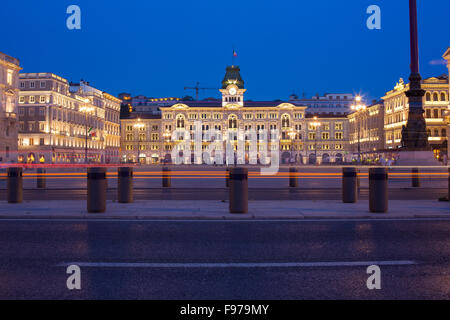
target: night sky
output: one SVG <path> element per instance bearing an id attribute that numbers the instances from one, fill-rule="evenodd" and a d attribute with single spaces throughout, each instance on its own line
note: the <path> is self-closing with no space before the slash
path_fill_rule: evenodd
<path id="1" fill-rule="evenodd" d="M 24 0 L 19 2 L 3 1 L 0 13 L 0 25 L 2 32 L 0 51 L 20 59 L 25 72 L 51 72 L 62 76 L 71 81 L 88 80 L 95 87 L 116 95 L 122 92 L 156 97 L 194 95 L 183 90 L 184 86 L 193 86 L 198 81 L 205 87 L 218 88 L 224 75 L 226 65 L 231 64 L 233 45 L 238 54 L 236 62 L 240 67 L 247 89 L 246 98 L 256 100 L 287 99 L 291 93 L 311 95 L 328 92 L 362 93 L 370 98 L 379 98 L 403 76 L 406 80 L 409 74 L 409 21 L 407 0 L 369 0 L 322 1 L 280 0 L 276 1 L 258 0 L 225 1 L 211 0 L 134 1 L 96 0 L 46 1 Z M 440 58 L 450 44 L 450 0 L 418 1 L 421 72 L 424 77 L 448 73 Z M 82 14 L 82 30 L 71 30 L 66 29 L 66 8 L 72 4 L 80 5 Z M 382 30 L 370 30 L 366 29 L 367 7 L 373 4 L 380 5 L 382 12 Z M 219 91 L 203 91 L 200 97 L 219 96 Z"/>

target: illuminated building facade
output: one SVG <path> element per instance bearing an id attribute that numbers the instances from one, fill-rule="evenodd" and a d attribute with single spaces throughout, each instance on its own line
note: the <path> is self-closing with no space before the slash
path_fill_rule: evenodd
<path id="1" fill-rule="evenodd" d="M 136 163 L 138 158 L 140 164 L 155 164 L 159 163 L 162 157 L 162 141 L 163 137 L 161 135 L 161 119 L 160 115 L 144 114 L 139 115 L 134 113 L 126 117 L 121 119 L 121 148 L 122 146 L 121 159 L 121 163 Z"/>
<path id="2" fill-rule="evenodd" d="M 422 80 L 422 89 L 426 91 L 423 101 L 423 105 L 425 112 L 424 116 L 425 118 L 429 144 L 433 149 L 436 158 L 442 158 L 445 149 L 446 154 L 447 134 L 447 127 L 445 121 L 445 114 L 449 104 L 449 83 L 447 74 Z M 388 91 L 382 99 L 384 100 L 384 126 L 386 146 L 387 149 L 396 149 L 402 147 L 402 131 L 407 122 L 408 112 L 409 107 L 406 93 L 409 89 L 409 84 L 405 84 L 402 78 L 392 91 Z"/>
<path id="3" fill-rule="evenodd" d="M 92 87 L 86 82 L 70 83 L 65 79 L 51 73 L 25 73 L 20 75 L 20 88 L 18 112 L 19 116 L 19 150 L 18 161 L 24 163 L 113 163 L 119 161 L 120 145 L 120 100 L 110 95 Z"/>
<path id="4" fill-rule="evenodd" d="M 19 94 L 19 80 L 18 82 L 20 68 L 18 59 L 9 56 L 0 52 L 0 163 L 11 163 L 16 162 L 17 158 L 18 140 L 17 106 L 17 102 Z"/>
<path id="5" fill-rule="evenodd" d="M 188 130 L 192 137 L 195 131 L 195 122 L 201 121 L 202 136 L 206 136 L 208 130 L 213 129 L 218 130 L 223 141 L 223 149 L 228 142 L 236 149 L 238 144 L 236 136 L 238 131 L 245 132 L 252 130 L 279 131 L 278 145 L 281 163 L 310 163 L 339 162 L 344 161 L 348 147 L 348 121 L 345 115 L 325 114 L 317 115 L 321 126 L 314 126 L 310 124 L 317 121 L 312 114 L 306 115 L 307 106 L 297 106 L 291 103 L 254 101 L 244 101 L 244 95 L 246 91 L 239 67 L 230 65 L 226 70 L 226 74 L 222 82 L 221 93 L 222 99 L 218 101 L 187 101 L 174 104 L 170 106 L 161 106 L 161 155 L 163 160 L 171 161 L 171 153 L 174 146 L 181 141 L 172 141 L 172 134 L 174 130 L 181 129 Z M 249 142 L 245 141 L 245 161 L 248 162 Z M 204 151 L 211 142 L 206 139 L 201 143 Z M 269 150 L 276 150 L 272 144 L 269 139 L 268 144 Z M 232 132 L 236 133 L 233 138 Z"/>
<path id="6" fill-rule="evenodd" d="M 349 125 L 349 143 L 350 151 L 355 159 L 357 154 L 360 150 L 363 159 L 368 157 L 371 158 L 371 154 L 377 151 L 385 149 L 384 126 L 384 107 L 383 103 L 376 103 L 361 110 L 355 111 L 348 115 Z"/>

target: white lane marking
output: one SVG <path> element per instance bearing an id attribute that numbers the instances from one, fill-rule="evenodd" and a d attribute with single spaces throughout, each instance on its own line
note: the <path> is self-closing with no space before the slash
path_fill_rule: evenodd
<path id="1" fill-rule="evenodd" d="M 416 265 L 417 262 L 408 260 L 400 261 L 366 261 L 344 262 L 304 262 L 282 263 L 134 263 L 112 262 L 77 262 L 61 263 L 56 266 L 62 267 L 66 267 L 70 265 L 76 265 L 80 267 L 105 268 L 293 268 L 316 267 L 355 267 L 375 265 L 382 266 L 395 266 Z"/>
<path id="2" fill-rule="evenodd" d="M 29 222 L 136 222 L 140 223 L 149 222 L 164 222 L 187 223 L 221 223 L 225 222 L 227 223 L 244 222 L 248 223 L 253 222 L 281 222 L 292 223 L 315 222 L 380 222 L 403 221 L 450 221 L 450 217 L 443 217 L 441 218 L 337 218 L 311 219 L 307 218 L 293 219 L 254 219 L 250 218 L 236 219 L 186 219 L 182 218 L 178 219 L 174 218 L 174 219 L 125 219 L 120 218 L 112 219 L 107 218 L 103 219 L 84 218 L 60 218 L 56 219 L 38 218 L 0 218 L 0 222 L 4 221 L 9 222 L 18 222 L 22 221 Z"/>

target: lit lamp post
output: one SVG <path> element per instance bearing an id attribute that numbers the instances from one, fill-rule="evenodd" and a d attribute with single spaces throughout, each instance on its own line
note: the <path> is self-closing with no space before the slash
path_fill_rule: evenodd
<path id="1" fill-rule="evenodd" d="M 296 137 L 297 133 L 293 128 L 290 128 L 289 132 L 288 130 L 288 136 L 290 137 L 291 143 L 291 159 L 290 163 L 292 166 L 292 157 L 294 149 L 294 141 Z"/>
<path id="2" fill-rule="evenodd" d="M 321 125 L 321 123 L 316 120 L 318 120 L 316 116 L 312 119 L 314 119 L 314 122 L 311 123 L 314 128 L 315 132 L 315 148 L 314 146 L 315 154 L 315 161 L 317 165 L 317 143 L 318 129 Z"/>
<path id="3" fill-rule="evenodd" d="M 358 114 L 356 115 L 360 115 L 368 108 L 363 104 L 361 104 L 362 99 L 361 96 L 356 96 L 355 100 L 355 104 L 351 106 L 351 109 L 355 111 Z M 357 119 L 358 125 L 358 163 L 362 162 L 361 161 L 361 125 L 360 120 L 362 119 Z M 356 116 L 355 119 L 357 118 Z"/>
<path id="4" fill-rule="evenodd" d="M 86 105 L 79 108 L 79 111 L 85 114 L 85 161 L 86 165 L 88 162 L 88 136 L 89 134 L 88 129 L 89 131 L 88 124 L 88 114 L 92 113 L 94 111 L 94 107 L 93 107 Z M 87 105 L 90 101 L 91 100 L 87 99 L 86 98 L 85 102 Z"/>
<path id="5" fill-rule="evenodd" d="M 142 119 L 138 118 L 138 122 L 133 125 L 133 127 L 138 131 L 138 135 L 137 157 L 137 163 L 140 164 L 140 133 L 141 129 L 145 127 L 145 124 L 141 122 L 141 120 Z"/>

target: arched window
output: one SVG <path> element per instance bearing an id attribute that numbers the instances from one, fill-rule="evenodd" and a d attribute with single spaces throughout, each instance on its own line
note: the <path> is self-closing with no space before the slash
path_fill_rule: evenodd
<path id="1" fill-rule="evenodd" d="M 431 94 L 432 93 L 428 92 L 426 94 L 426 101 L 431 101 Z"/>
<path id="2" fill-rule="evenodd" d="M 433 96 L 433 101 L 439 101 L 438 94 L 439 93 L 434 93 Z"/>
<path id="3" fill-rule="evenodd" d="M 282 116 L 282 128 L 288 128 L 290 125 L 290 120 L 289 115 L 286 114 Z"/>
<path id="4" fill-rule="evenodd" d="M 437 129 L 434 130 L 434 135 L 435 137 L 439 137 L 439 130 Z"/>
<path id="5" fill-rule="evenodd" d="M 234 115 L 230 115 L 228 119 L 229 121 L 229 128 L 231 129 L 233 129 L 237 128 L 237 117 Z"/>
<path id="6" fill-rule="evenodd" d="M 446 138 L 447 137 L 447 133 L 446 129 L 442 129 L 441 133 L 441 137 Z"/>
<path id="7" fill-rule="evenodd" d="M 431 137 L 431 130 L 429 129 L 428 128 L 427 133 L 428 137 Z"/>
<path id="8" fill-rule="evenodd" d="M 441 93 L 441 101 L 446 101 L 446 94 L 445 93 Z"/>
<path id="9" fill-rule="evenodd" d="M 176 120 L 176 128 L 178 129 L 185 128 L 185 123 L 184 116 L 182 115 L 177 115 Z"/>
<path id="10" fill-rule="evenodd" d="M 435 118 L 439 118 L 439 110 L 438 109 L 434 109 L 433 112 L 434 119 Z"/>

